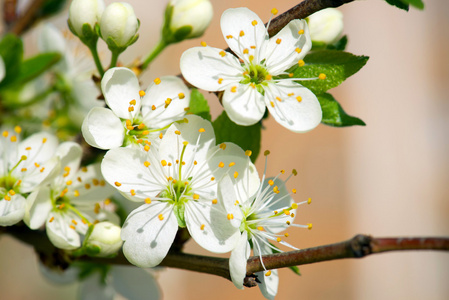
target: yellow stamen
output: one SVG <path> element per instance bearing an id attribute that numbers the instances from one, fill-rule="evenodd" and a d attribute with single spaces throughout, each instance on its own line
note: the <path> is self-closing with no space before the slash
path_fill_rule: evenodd
<path id="1" fill-rule="evenodd" d="M 179 93 L 178 96 L 179 99 L 184 99 L 185 98 L 185 94 L 183 93 Z"/>
<path id="2" fill-rule="evenodd" d="M 141 90 L 139 92 L 140 97 L 146 96 L 144 95 L 146 94 L 145 91 Z"/>
<path id="3" fill-rule="evenodd" d="M 322 74 L 319 74 L 318 78 L 322 80 L 326 79 L 326 75 L 324 73 L 320 73 Z"/>
<path id="4" fill-rule="evenodd" d="M 204 41 L 202 41 L 201 44 L 201 46 L 206 47 L 207 45 L 208 44 Z"/>
<path id="5" fill-rule="evenodd" d="M 157 86 L 158 85 L 161 83 L 161 79 L 159 77 L 155 79 L 154 78 L 154 82 Z"/>

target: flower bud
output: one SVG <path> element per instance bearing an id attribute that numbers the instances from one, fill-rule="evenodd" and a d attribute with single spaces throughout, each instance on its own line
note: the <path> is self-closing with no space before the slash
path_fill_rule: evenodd
<path id="1" fill-rule="evenodd" d="M 73 0 L 70 6 L 69 11 L 69 25 L 73 33 L 82 39 L 89 38 L 85 36 L 86 32 L 83 32 L 83 25 L 86 24 L 89 26 L 91 34 L 95 32 L 94 27 L 96 23 L 100 21 L 100 19 L 105 7 L 104 0 Z"/>
<path id="2" fill-rule="evenodd" d="M 131 5 L 124 2 L 116 2 L 107 6 L 101 18 L 100 27 L 102 38 L 108 45 L 111 50 L 118 48 L 125 48 L 136 41 L 137 37 L 136 33 L 139 27 L 139 22 Z"/>
<path id="3" fill-rule="evenodd" d="M 326 8 L 315 13 L 309 16 L 307 19 L 310 34 L 312 41 L 316 42 L 320 42 L 328 44 L 332 44 L 336 42 L 342 34 L 343 28 L 343 14 L 339 10 L 332 8 Z"/>
<path id="4" fill-rule="evenodd" d="M 175 35 L 179 35 L 178 31 L 180 30 L 184 33 L 182 39 L 187 39 L 199 37 L 203 34 L 211 22 L 213 15 L 213 9 L 209 0 L 171 0 L 167 6 L 167 10 L 172 9 L 171 17 L 169 24 L 170 31 Z"/>
<path id="5" fill-rule="evenodd" d="M 87 241 L 86 246 L 90 253 L 91 254 L 95 254 L 95 256 L 106 257 L 117 253 L 122 245 L 122 241 L 120 235 L 121 231 L 120 227 L 109 222 L 100 222 L 94 226 L 93 230 Z"/>

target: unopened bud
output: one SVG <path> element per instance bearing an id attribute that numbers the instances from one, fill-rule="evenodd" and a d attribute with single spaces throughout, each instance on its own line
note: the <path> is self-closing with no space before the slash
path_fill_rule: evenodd
<path id="1" fill-rule="evenodd" d="M 100 23 L 100 29 L 102 38 L 108 45 L 111 50 L 117 48 L 125 48 L 137 40 L 137 36 L 136 34 L 139 27 L 139 22 L 131 5 L 124 2 L 116 2 L 107 6 L 103 13 Z"/>
<path id="2" fill-rule="evenodd" d="M 334 8 L 326 8 L 315 13 L 309 16 L 307 19 L 310 34 L 312 41 L 325 43 L 327 44 L 331 44 L 337 41 L 341 35 L 343 31 L 343 14 L 338 10 Z"/>
<path id="3" fill-rule="evenodd" d="M 86 38 L 91 38 L 85 34 L 94 34 L 95 30 L 94 28 L 96 23 L 100 21 L 100 19 L 105 7 L 104 0 L 73 0 L 70 6 L 69 11 L 69 26 L 74 34 L 78 36 L 82 40 Z M 83 30 L 83 26 L 86 28 Z"/>
<path id="4" fill-rule="evenodd" d="M 88 238 L 87 243 L 87 248 L 91 250 L 95 256 L 106 257 L 117 253 L 122 245 L 122 241 L 120 235 L 121 229 L 120 227 L 109 222 L 101 222 L 96 224 L 91 234 Z"/>

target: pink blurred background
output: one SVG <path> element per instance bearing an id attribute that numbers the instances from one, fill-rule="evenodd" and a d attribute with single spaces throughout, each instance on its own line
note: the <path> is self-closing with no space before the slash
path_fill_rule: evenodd
<path id="1" fill-rule="evenodd" d="M 370 234 L 377 237 L 396 236 L 449 236 L 449 87 L 449 2 L 441 0 L 427 1 L 424 12 L 412 8 L 408 13 L 389 6 L 383 1 L 357 1 L 340 7 L 344 14 L 345 32 L 349 37 L 348 52 L 370 56 L 368 63 L 361 71 L 331 92 L 348 113 L 361 118 L 367 123 L 367 127 L 333 128 L 322 125 L 307 134 L 294 134 L 281 127 L 271 118 L 264 124 L 267 129 L 263 132 L 262 149 L 270 149 L 268 175 L 273 175 L 283 168 L 296 168 L 300 174 L 289 182 L 288 188 L 297 188 L 296 200 L 300 201 L 313 197 L 312 205 L 300 207 L 296 223 L 313 223 L 313 230 L 290 230 L 289 242 L 301 249 L 346 240 L 359 233 Z M 360 260 L 342 260 L 301 266 L 301 278 L 286 269 L 280 271 L 279 299 L 449 299 L 449 254 L 434 252 L 398 252 L 370 256 Z M 3 299 L 76 299 L 77 285 L 55 286 L 41 277 L 37 268 L 36 257 L 32 249 L 8 237 L 0 238 L 0 289 Z M 238 290 L 229 282 L 219 277 L 173 269 L 167 269 L 157 273 L 165 299 L 264 299 L 257 288 Z M 140 38 L 121 58 L 122 62 L 129 63 L 137 56 L 145 56 L 158 39 L 165 1 L 130 1 L 141 21 Z M 281 13 L 298 3 L 290 0 L 278 1 L 237 0 L 213 1 L 215 18 L 202 40 L 215 47 L 227 47 L 219 29 L 219 17 L 226 8 L 244 6 L 249 7 L 266 22 L 274 5 Z M 145 86 L 157 76 L 179 73 L 179 59 L 182 52 L 190 47 L 199 45 L 200 40 L 192 40 L 168 48 L 142 77 Z M 187 244 L 187 252 L 209 255 L 192 241 Z M 210 95 L 212 113 L 215 118 L 222 110 L 215 97 Z M 54 22 L 64 28 L 64 20 L 55 18 Z M 264 161 L 260 159 L 257 164 L 259 170 L 263 170 Z"/>

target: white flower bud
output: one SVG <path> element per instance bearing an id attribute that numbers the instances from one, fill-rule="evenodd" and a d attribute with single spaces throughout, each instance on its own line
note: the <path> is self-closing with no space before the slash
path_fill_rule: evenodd
<path id="1" fill-rule="evenodd" d="M 127 47 L 129 43 L 133 41 L 139 26 L 139 23 L 135 14 L 133 8 L 130 4 L 123 2 L 116 2 L 107 6 L 101 18 L 100 27 L 102 38 L 111 46 L 108 42 L 108 39 L 111 39 L 117 47 Z"/>
<path id="2" fill-rule="evenodd" d="M 91 28 L 94 32 L 94 27 L 96 23 L 100 21 L 100 19 L 105 7 L 104 0 L 73 0 L 70 6 L 69 11 L 69 22 L 75 34 L 82 38 L 84 37 L 82 30 L 83 24 L 88 24 Z"/>
<path id="3" fill-rule="evenodd" d="M 192 31 L 187 35 L 186 39 L 198 37 L 202 35 L 209 25 L 212 19 L 213 15 L 213 9 L 211 4 L 209 0 L 172 0 L 169 2 L 169 6 L 173 6 L 173 12 L 170 24 L 170 31 L 175 32 L 180 28 L 186 26 L 192 26 Z"/>
<path id="4" fill-rule="evenodd" d="M 104 257 L 109 256 L 118 252 L 122 244 L 122 241 L 120 235 L 121 231 L 120 227 L 109 222 L 101 222 L 95 225 L 93 230 L 87 241 L 87 247 L 92 248 L 99 247 L 99 252 L 96 256 Z"/>
<path id="5" fill-rule="evenodd" d="M 309 16 L 307 20 L 308 22 L 309 30 L 312 41 L 318 42 L 322 42 L 327 44 L 331 44 L 337 41 L 341 35 L 343 31 L 343 14 L 339 10 L 332 8 L 327 8 L 313 14 Z"/>

